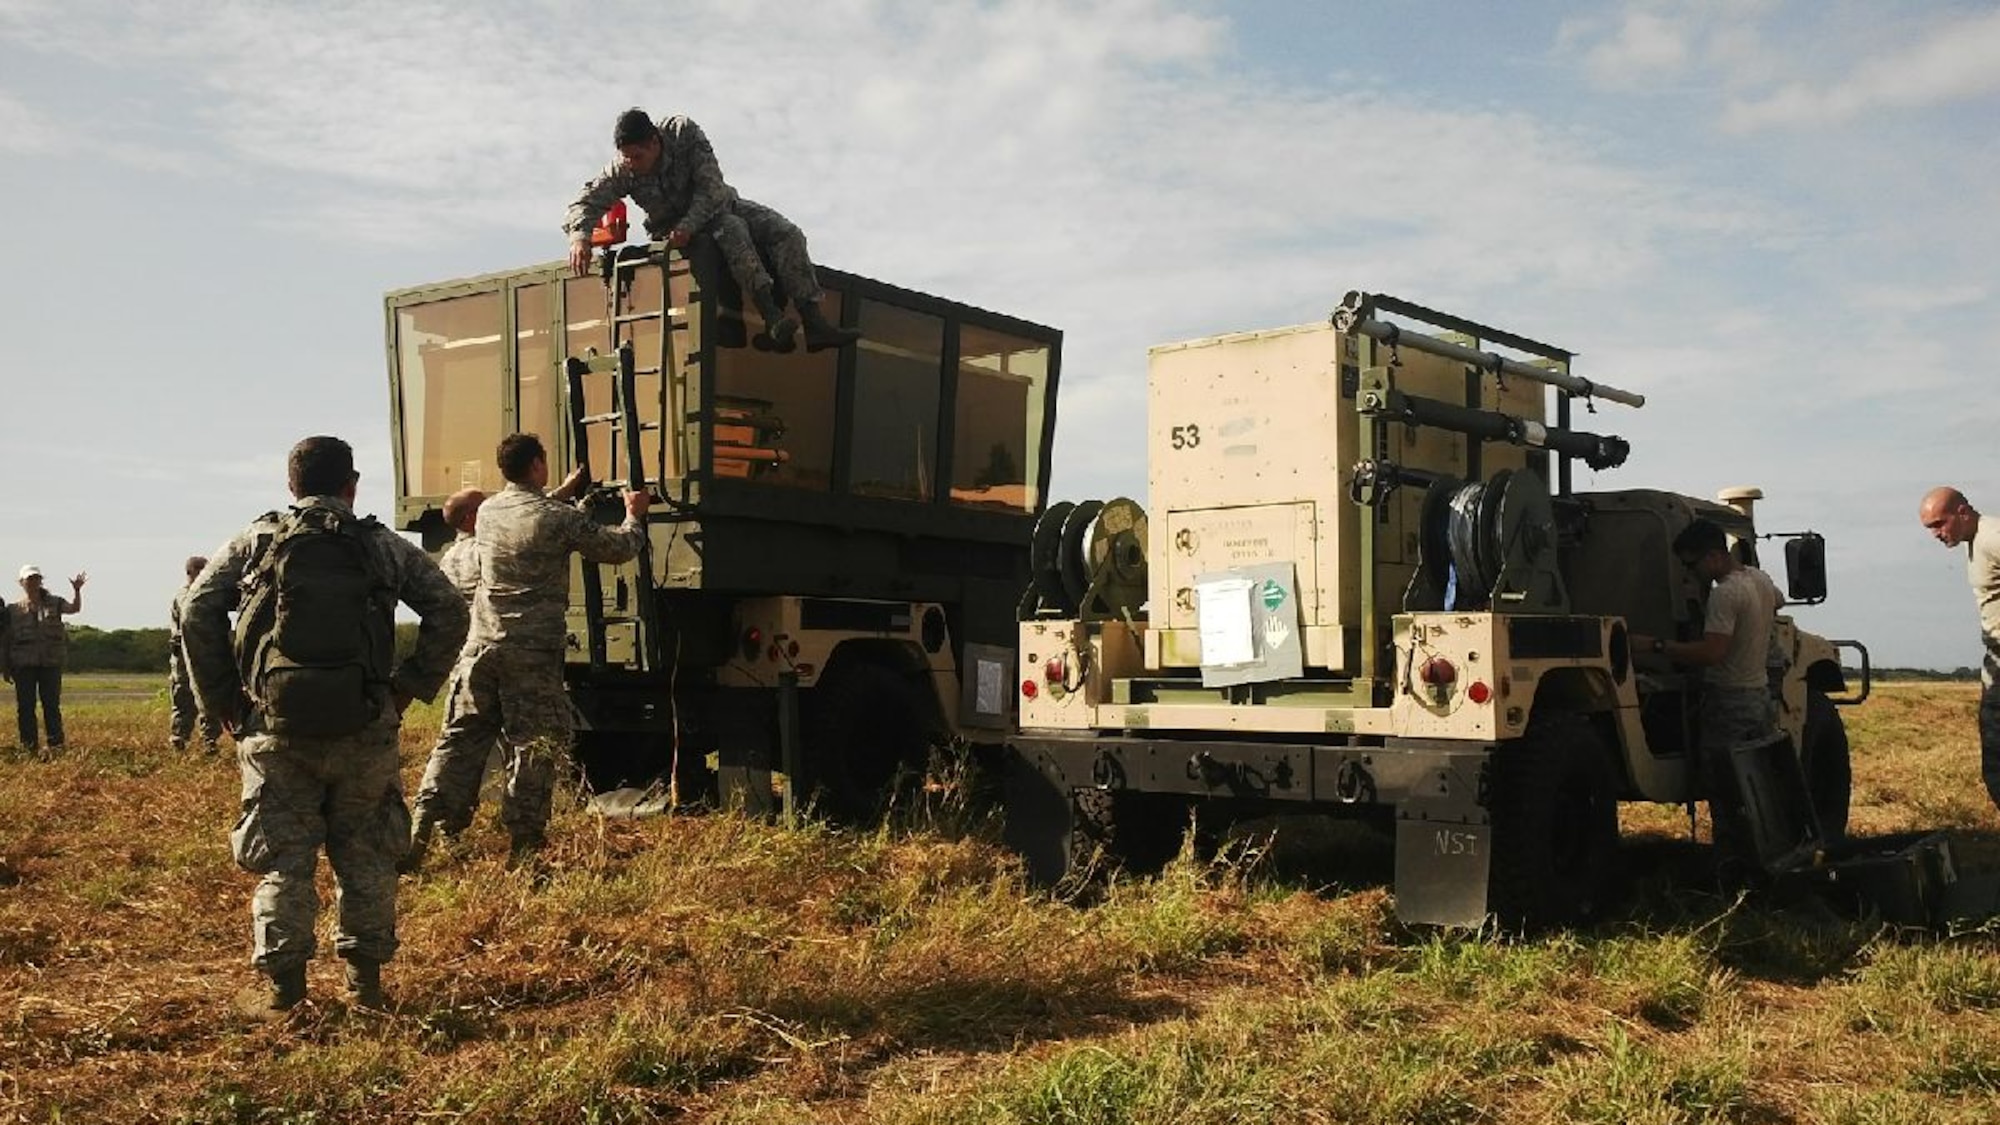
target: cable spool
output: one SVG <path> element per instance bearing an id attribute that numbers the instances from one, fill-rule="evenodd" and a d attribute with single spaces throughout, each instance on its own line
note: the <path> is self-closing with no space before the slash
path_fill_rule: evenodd
<path id="1" fill-rule="evenodd" d="M 1092 526 L 1106 506 L 1103 501 L 1087 500 L 1075 504 L 1062 523 L 1058 556 L 1058 569 L 1067 604 L 1073 612 L 1082 608 L 1090 585 L 1091 572 L 1086 553 Z"/>
<path id="2" fill-rule="evenodd" d="M 1094 523 L 1087 561 L 1091 580 L 1079 607 L 1086 618 L 1118 618 L 1130 620 L 1140 617 L 1148 595 L 1147 559 L 1149 524 L 1145 510 L 1135 501 L 1121 497 L 1104 504 Z"/>
<path id="3" fill-rule="evenodd" d="M 1440 482 L 1427 497 L 1423 510 L 1422 547 L 1426 563 L 1434 556 L 1449 559 L 1456 585 L 1451 605 L 1444 606 L 1441 586 L 1435 591 L 1439 608 L 1481 609 L 1497 598 L 1511 611 L 1567 612 L 1568 598 L 1558 570 L 1553 510 L 1541 479 L 1525 471 L 1503 470 L 1487 481 L 1474 483 Z"/>
<path id="4" fill-rule="evenodd" d="M 1447 502 L 1445 537 L 1451 561 L 1457 573 L 1456 585 L 1459 605 L 1464 606 L 1474 599 L 1483 602 L 1499 578 L 1502 551 L 1497 533 L 1499 502 L 1512 475 L 1512 470 L 1502 470 L 1489 481 L 1465 484 L 1451 493 Z"/>
<path id="5" fill-rule="evenodd" d="M 1021 608 L 1021 618 L 1043 615 L 1069 617 L 1074 615 L 1076 603 L 1066 594 L 1061 561 L 1064 524 L 1076 507 L 1073 502 L 1060 501 L 1048 506 L 1036 522 L 1031 537 L 1029 564 L 1030 568 L 1030 586 Z"/>

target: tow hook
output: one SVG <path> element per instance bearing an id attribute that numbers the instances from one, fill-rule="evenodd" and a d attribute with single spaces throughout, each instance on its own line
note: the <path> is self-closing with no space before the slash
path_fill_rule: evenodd
<path id="1" fill-rule="evenodd" d="M 1345 804 L 1353 804 L 1373 800 L 1375 789 L 1372 777 L 1366 768 L 1363 760 L 1347 759 L 1337 769 L 1334 784 L 1334 794 L 1337 800 Z"/>
<path id="2" fill-rule="evenodd" d="M 1217 760 L 1206 750 L 1196 752 L 1190 757 L 1187 768 L 1187 776 L 1192 780 L 1198 780 L 1210 787 L 1216 787 L 1229 781 L 1236 774 L 1234 768 Z"/>

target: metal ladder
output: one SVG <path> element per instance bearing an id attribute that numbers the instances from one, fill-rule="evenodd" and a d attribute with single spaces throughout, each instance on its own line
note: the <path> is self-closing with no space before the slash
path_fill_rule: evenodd
<path id="1" fill-rule="evenodd" d="M 637 406 L 637 379 L 642 376 L 661 376 L 660 419 L 679 417 L 678 405 L 685 400 L 685 377 L 674 362 L 673 334 L 689 330 L 689 310 L 671 305 L 673 279 L 690 271 L 686 258 L 670 254 L 661 267 L 659 308 L 635 309 L 630 307 L 636 271 L 656 261 L 652 254 L 622 255 L 607 251 L 602 271 L 606 286 L 611 353 L 568 357 L 565 365 L 571 445 L 577 463 L 585 467 L 596 506 L 626 490 L 646 490 L 663 500 L 661 478 L 646 476 L 645 446 L 650 434 L 658 445 L 663 473 L 676 461 L 685 465 L 686 450 L 669 447 L 662 433 L 663 421 L 643 421 Z M 630 622 L 635 632 L 638 661 L 642 670 L 659 671 L 663 666 L 655 614 L 656 590 L 649 539 L 643 541 L 635 561 L 639 578 L 629 600 L 620 596 L 612 610 L 606 607 L 604 565 L 582 561 L 590 667 L 600 673 L 608 664 L 607 627 Z M 611 403 L 607 412 L 587 413 L 587 382 L 596 378 L 610 379 Z M 634 338 L 638 325 L 660 321 L 657 352 L 640 360 Z M 589 464 L 593 432 L 608 430 L 607 466 Z"/>

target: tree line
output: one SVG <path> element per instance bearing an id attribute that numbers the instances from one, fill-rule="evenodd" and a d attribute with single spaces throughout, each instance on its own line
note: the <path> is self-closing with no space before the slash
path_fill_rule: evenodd
<path id="1" fill-rule="evenodd" d="M 89 626 L 69 626 L 66 666 L 70 672 L 164 672 L 168 667 L 169 630 L 163 627 L 104 630 Z M 402 622 L 396 628 L 398 656 L 413 649 L 418 626 L 412 622 Z"/>

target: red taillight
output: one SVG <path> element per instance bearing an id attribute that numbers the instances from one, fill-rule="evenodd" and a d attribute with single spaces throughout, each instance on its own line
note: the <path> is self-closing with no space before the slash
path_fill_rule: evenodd
<path id="1" fill-rule="evenodd" d="M 1467 696 L 1473 704 L 1485 704 L 1491 697 L 1491 691 L 1487 684 L 1482 681 L 1476 681 L 1467 689 Z"/>
<path id="2" fill-rule="evenodd" d="M 1044 680 L 1051 685 L 1058 685 L 1065 684 L 1067 680 L 1066 660 L 1064 656 L 1058 655 L 1047 660 L 1044 667 Z"/>
<path id="3" fill-rule="evenodd" d="M 1031 679 L 1022 681 L 1021 690 L 1022 694 L 1025 698 L 1032 699 L 1037 697 L 1039 690 L 1037 683 Z"/>
<path id="4" fill-rule="evenodd" d="M 1456 668 L 1447 660 L 1440 657 L 1433 657 L 1426 660 L 1419 670 L 1419 678 L 1425 683 L 1435 687 L 1448 687 L 1456 681 Z"/>
<path id="5" fill-rule="evenodd" d="M 761 630 L 753 626 L 745 629 L 741 638 L 741 649 L 744 660 L 754 660 L 762 647 L 762 635 Z"/>

